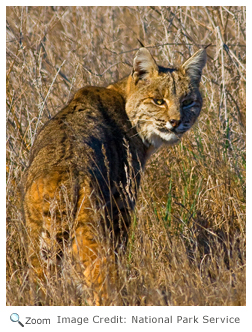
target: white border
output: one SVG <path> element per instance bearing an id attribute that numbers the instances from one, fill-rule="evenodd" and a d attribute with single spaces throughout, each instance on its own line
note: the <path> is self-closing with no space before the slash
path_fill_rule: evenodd
<path id="1" fill-rule="evenodd" d="M 52 324 L 32 325 L 25 325 L 25 328 L 38 331 L 42 330 L 51 331 L 58 329 L 61 331 L 78 330 L 94 331 L 93 329 L 100 328 L 104 331 L 126 331 L 130 330 L 135 331 L 139 330 L 152 331 L 157 328 L 160 331 L 197 331 L 229 331 L 236 331 L 240 328 L 246 332 L 251 330 L 251 315 L 252 311 L 251 298 L 251 286 L 250 281 L 252 280 L 250 255 L 251 251 L 251 244 L 248 240 L 248 249 L 247 288 L 247 305 L 244 307 L 7 307 L 5 293 L 5 251 L 5 194 L 1 198 L 2 227 L 1 236 L 1 260 L 2 264 L 1 275 L 1 290 L 0 305 L 1 325 L 3 329 L 8 326 L 8 330 L 14 327 L 18 330 L 21 326 L 10 321 L 10 317 L 11 313 L 16 312 L 19 314 L 21 322 L 25 323 L 28 316 L 36 319 L 50 318 Z M 141 316 L 173 316 L 173 324 L 131 324 L 131 317 L 136 315 Z M 239 317 L 241 322 L 237 324 L 218 323 L 204 324 L 200 322 L 204 315 L 216 317 Z M 116 324 L 95 324 L 91 321 L 96 314 L 102 317 L 108 317 L 119 316 L 126 317 L 128 323 Z M 57 316 L 86 317 L 90 318 L 90 323 L 81 325 L 73 324 L 57 324 Z M 119 5 L 123 6 L 140 5 L 140 6 L 153 5 L 153 1 L 130 1 L 124 2 L 106 1 L 106 3 L 99 1 L 92 1 L 92 5 Z M 21 5 L 19 1 L 6 1 L 6 5 L 1 4 L 1 37 L 2 43 L 6 39 L 5 34 L 6 10 L 6 6 Z M 5 105 L 5 88 L 6 64 L 6 58 L 1 51 L 2 63 L 1 69 L 2 73 L 1 77 L 2 81 L 1 97 L 2 105 Z M 243 5 L 247 6 L 247 31 L 251 31 L 250 10 L 250 5 L 249 1 L 242 1 L 238 4 L 237 1 L 222 1 L 221 5 Z M 251 193 L 251 153 L 249 144 L 247 144 L 248 150 L 247 156 L 248 162 L 248 168 L 247 177 L 248 189 L 247 200 L 250 201 Z M 192 317 L 195 316 L 199 317 L 199 323 L 184 323 L 176 324 L 176 316 Z M 4 147 L 1 154 L 1 182 L 2 194 L 5 187 L 4 176 L 5 172 Z M 247 233 L 249 240 L 251 237 L 251 207 L 248 203 L 247 212 Z M 1 143 L 5 142 L 5 124 L 4 109 L 1 112 Z M 249 75 L 251 73 L 250 58 L 250 40 L 247 44 L 248 62 L 247 66 Z M 207 2 L 191 1 L 189 5 L 207 5 Z M 247 115 L 247 124 L 250 125 L 252 116 L 249 108 Z M 87 1 L 74 1 L 75 5 L 87 5 Z M 165 1 L 158 1 L 158 5 L 173 5 Z M 35 4 L 51 5 L 51 1 L 40 2 Z M 64 5 L 64 2 L 54 1 L 53 5 Z M 220 5 L 219 1 L 211 1 L 211 6 L 216 5 Z M 188 1 L 179 1 L 179 5 L 188 5 Z M 35 5 L 33 0 L 33 2 L 27 0 L 25 5 Z M 248 129 L 248 141 L 250 144 L 251 139 L 250 134 Z M 250 89 L 250 76 L 247 75 L 249 86 Z"/>

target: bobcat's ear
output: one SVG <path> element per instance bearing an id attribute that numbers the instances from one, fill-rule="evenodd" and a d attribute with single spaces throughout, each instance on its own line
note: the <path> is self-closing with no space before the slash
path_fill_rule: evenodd
<path id="1" fill-rule="evenodd" d="M 135 59 L 134 57 L 133 65 L 133 69 L 132 76 L 135 82 L 135 84 L 141 79 L 147 79 L 157 75 L 158 73 L 158 67 L 155 61 L 148 50 L 145 48 L 140 48 L 137 53 Z"/>
<path id="2" fill-rule="evenodd" d="M 207 54 L 205 49 L 200 49 L 182 65 L 182 67 L 189 76 L 194 84 L 199 85 L 201 78 L 202 70 L 204 67 L 206 63 L 207 59 Z"/>

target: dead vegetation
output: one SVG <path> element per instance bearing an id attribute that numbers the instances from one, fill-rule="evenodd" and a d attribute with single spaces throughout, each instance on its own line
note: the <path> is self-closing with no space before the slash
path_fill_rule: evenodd
<path id="1" fill-rule="evenodd" d="M 39 129 L 49 119 L 67 102 L 73 92 L 85 85 L 106 85 L 130 73 L 134 53 L 140 45 L 138 40 L 148 47 L 161 66 L 179 65 L 202 45 L 213 44 L 208 49 L 209 59 L 202 76 L 202 91 L 204 105 L 198 122 L 176 147 L 160 149 L 149 161 L 142 179 L 138 202 L 132 217 L 132 223 L 126 255 L 121 255 L 119 262 L 120 290 L 113 299 L 113 304 L 142 305 L 245 305 L 245 163 L 245 114 L 246 16 L 245 7 L 7 7 L 7 73 L 6 77 L 7 131 L 7 305 L 33 305 L 28 286 L 25 236 L 26 232 L 21 209 L 19 189 L 22 175 L 28 163 L 29 150 Z M 85 294 L 79 294 L 66 272 L 60 283 L 53 278 L 48 285 L 49 305 L 86 305 Z"/>

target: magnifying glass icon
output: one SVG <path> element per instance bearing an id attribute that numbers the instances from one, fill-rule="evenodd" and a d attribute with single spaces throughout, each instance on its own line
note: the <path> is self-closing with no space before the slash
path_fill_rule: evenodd
<path id="1" fill-rule="evenodd" d="M 19 315 L 16 313 L 12 313 L 10 317 L 10 320 L 13 322 L 18 322 L 23 328 L 24 326 L 19 320 Z"/>

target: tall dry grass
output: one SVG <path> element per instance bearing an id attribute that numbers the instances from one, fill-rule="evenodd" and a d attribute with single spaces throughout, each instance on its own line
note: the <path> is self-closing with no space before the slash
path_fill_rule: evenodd
<path id="1" fill-rule="evenodd" d="M 68 100 L 74 91 L 85 85 L 106 85 L 130 73 L 134 53 L 140 45 L 138 39 L 150 50 L 160 65 L 179 65 L 202 45 L 213 44 L 208 49 L 209 58 L 202 77 L 202 91 L 204 105 L 198 122 L 182 140 L 180 144 L 171 148 L 164 147 L 151 158 L 143 176 L 137 205 L 132 217 L 132 225 L 126 254 L 121 254 L 119 262 L 120 290 L 113 299 L 113 304 L 138 305 L 245 305 L 245 114 L 246 12 L 245 7 L 154 7 L 7 7 L 7 73 L 6 77 L 7 129 L 7 305 L 34 305 L 29 294 L 27 258 L 25 239 L 25 226 L 22 214 L 19 190 L 22 176 L 27 166 L 30 148 L 38 131 Z M 52 280 L 48 291 L 50 295 L 49 305 L 86 305 L 85 293 L 80 295 L 67 272 L 60 282 Z"/>

